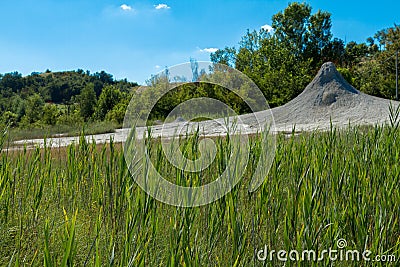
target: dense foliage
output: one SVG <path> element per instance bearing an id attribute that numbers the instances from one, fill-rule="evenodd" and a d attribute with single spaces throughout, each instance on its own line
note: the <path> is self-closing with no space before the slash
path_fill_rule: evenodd
<path id="1" fill-rule="evenodd" d="M 7 73 L 0 76 L 0 122 L 14 126 L 26 127 L 58 124 L 71 125 L 82 121 L 97 120 L 103 120 L 110 112 L 109 119 L 121 123 L 122 121 L 121 116 L 113 111 L 114 107 L 130 94 L 137 85 L 137 83 L 128 82 L 127 80 L 115 80 L 112 75 L 103 71 L 91 74 L 82 70 L 63 72 L 52 72 L 48 70 L 44 73 L 33 73 L 25 77 L 17 72 Z"/>

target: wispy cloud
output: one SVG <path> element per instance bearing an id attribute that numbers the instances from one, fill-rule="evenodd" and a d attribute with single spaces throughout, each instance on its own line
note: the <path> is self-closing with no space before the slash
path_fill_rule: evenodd
<path id="1" fill-rule="evenodd" d="M 262 29 L 270 33 L 273 33 L 274 31 L 274 29 L 272 28 L 273 27 L 267 24 L 266 24 L 262 26 L 261 25 L 261 29 Z"/>
<path id="2" fill-rule="evenodd" d="M 203 48 L 205 49 L 200 49 L 200 52 L 205 53 L 214 53 L 219 49 L 217 48 Z"/>
<path id="3" fill-rule="evenodd" d="M 156 69 L 160 69 L 161 67 L 158 65 L 155 66 Z"/>
<path id="4" fill-rule="evenodd" d="M 120 7 L 122 10 L 127 11 L 132 11 L 133 10 L 132 7 L 126 4 L 122 4 Z"/>
<path id="5" fill-rule="evenodd" d="M 160 4 L 153 6 L 156 7 L 154 8 L 158 10 L 165 9 L 171 9 L 169 8 L 171 7 L 166 4 Z"/>

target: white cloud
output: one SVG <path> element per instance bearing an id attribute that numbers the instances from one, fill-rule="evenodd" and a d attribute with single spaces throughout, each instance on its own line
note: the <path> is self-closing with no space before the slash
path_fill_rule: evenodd
<path id="1" fill-rule="evenodd" d="M 261 30 L 262 29 L 268 32 L 273 33 L 274 29 L 270 25 L 266 24 L 266 25 L 261 26 Z"/>
<path id="2" fill-rule="evenodd" d="M 132 9 L 132 7 L 126 4 L 122 4 L 120 7 L 122 10 L 127 11 L 131 11 Z"/>
<path id="3" fill-rule="evenodd" d="M 156 69 L 160 69 L 160 66 L 158 65 L 155 66 Z"/>
<path id="4" fill-rule="evenodd" d="M 214 53 L 219 49 L 217 48 L 203 48 L 205 49 L 200 49 L 200 52 L 207 53 Z"/>
<path id="5" fill-rule="evenodd" d="M 157 4 L 159 5 L 155 5 L 155 9 L 159 10 L 164 9 L 170 9 L 170 7 L 166 4 Z"/>

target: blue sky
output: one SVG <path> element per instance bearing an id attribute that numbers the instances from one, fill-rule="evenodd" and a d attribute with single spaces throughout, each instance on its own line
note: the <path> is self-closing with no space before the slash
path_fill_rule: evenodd
<path id="1" fill-rule="evenodd" d="M 185 0 L 178 1 L 118 0 L 0 0 L 0 73 L 19 71 L 25 76 L 34 71 L 44 72 L 47 68 L 53 71 L 81 69 L 88 70 L 92 72 L 104 70 L 112 74 L 118 79 L 126 78 L 131 81 L 142 83 L 152 74 L 156 73 L 165 67 L 187 62 L 191 56 L 198 60 L 209 60 L 209 52 L 216 48 L 236 45 L 247 30 L 259 29 L 262 25 L 271 24 L 272 15 L 282 10 L 288 5 L 289 1 L 251 0 L 220 1 L 216 0 L 195 1 Z M 308 0 L 314 12 L 319 9 L 331 12 L 333 25 L 332 29 L 334 36 L 344 40 L 362 42 L 377 31 L 400 23 L 400 16 L 395 14 L 400 8 L 400 2 L 391 0 L 371 1 L 346 1 L 342 0 L 330 1 L 320 1 Z"/>

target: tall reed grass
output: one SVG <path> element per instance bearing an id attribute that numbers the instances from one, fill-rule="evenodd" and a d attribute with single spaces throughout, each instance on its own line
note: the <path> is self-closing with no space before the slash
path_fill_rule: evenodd
<path id="1" fill-rule="evenodd" d="M 400 132 L 393 125 L 368 128 L 352 127 L 341 131 L 332 129 L 328 132 L 304 133 L 290 136 L 278 135 L 275 160 L 261 188 L 250 194 L 247 189 L 258 158 L 261 137 L 253 136 L 250 141 L 250 158 L 244 177 L 230 193 L 209 205 L 193 208 L 177 208 L 156 201 L 137 186 L 127 167 L 121 145 L 113 143 L 102 145 L 87 142 L 82 137 L 79 144 L 57 149 L 41 149 L 0 152 L 0 266 L 8 266 L 253 266 L 283 266 L 282 262 L 275 261 L 259 262 L 254 252 L 267 246 L 271 250 L 313 249 L 317 251 L 337 246 L 336 241 L 341 237 L 348 241 L 348 249 L 369 249 L 375 254 L 395 254 L 399 260 L 392 265 L 400 265 L 400 189 Z M 228 138 L 215 138 L 218 150 L 215 162 L 207 169 L 198 173 L 185 173 L 174 168 L 163 155 L 160 142 L 157 138 L 148 142 L 154 166 L 175 182 L 200 184 L 211 180 L 225 168 Z M 286 262 L 288 266 L 386 266 L 386 263 L 370 262 L 331 262 L 327 259 L 321 262 Z M 183 153 L 196 158 L 197 137 L 182 140 Z"/>

